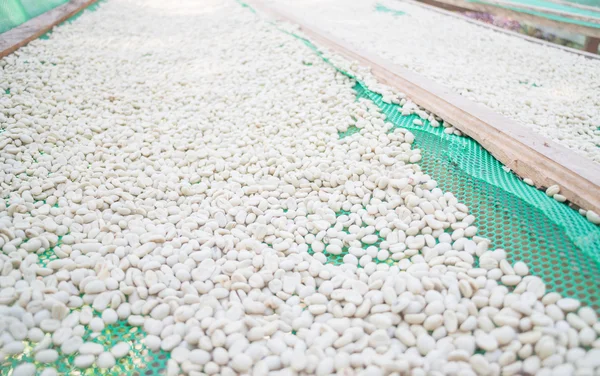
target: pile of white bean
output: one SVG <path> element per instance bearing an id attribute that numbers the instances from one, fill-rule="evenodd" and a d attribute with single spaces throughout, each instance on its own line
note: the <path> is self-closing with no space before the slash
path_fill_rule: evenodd
<path id="1" fill-rule="evenodd" d="M 364 50 L 371 51 L 394 63 L 421 74 L 451 89 L 455 92 L 515 120 L 524 126 L 567 147 L 596 162 L 600 162 L 600 98 L 598 94 L 600 78 L 600 61 L 527 41 L 398 0 L 270 0 L 276 3 L 285 5 L 286 9 L 342 39 Z M 376 4 L 407 13 L 401 16 L 375 11 Z"/>
<path id="2" fill-rule="evenodd" d="M 416 375 L 592 375 L 600 373 L 600 325 L 593 309 L 553 292 L 520 261 L 511 266 L 503 249 L 491 249 L 489 240 L 479 237 L 468 208 L 419 169 L 421 150 L 412 147 L 414 135 L 392 126 L 370 101 L 356 101 L 351 80 L 336 72 L 297 40 L 279 31 L 233 1 L 167 2 L 160 0 L 110 0 L 95 12 L 57 29 L 49 40 L 34 42 L 0 61 L 3 87 L 12 93 L 0 98 L 0 120 L 5 130 L 0 136 L 0 186 L 6 202 L 0 200 L 0 360 L 18 356 L 29 342 L 44 376 L 56 375 L 55 363 L 71 354 L 77 368 L 111 368 L 119 358 L 131 355 L 127 342 L 109 348 L 81 339 L 88 330 L 100 334 L 105 326 L 121 320 L 143 328 L 148 349 L 170 351 L 167 375 L 303 374 Z M 37 365 L 25 362 L 14 369 L 13 376 L 34 375 Z M 37 255 L 53 246 L 58 259 L 41 266 Z M 326 263 L 326 253 L 339 254 L 347 247 L 342 266 Z M 361 132 L 339 140 L 338 131 L 353 125 Z"/>

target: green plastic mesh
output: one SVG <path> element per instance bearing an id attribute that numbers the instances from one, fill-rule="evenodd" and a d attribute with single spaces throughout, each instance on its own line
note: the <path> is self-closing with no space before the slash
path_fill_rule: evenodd
<path id="1" fill-rule="evenodd" d="M 24 362 L 34 363 L 39 373 L 46 367 L 54 367 L 59 374 L 66 375 L 154 375 L 165 369 L 169 354 L 163 351 L 157 352 L 150 351 L 142 345 L 141 340 L 144 336 L 142 329 L 130 325 L 125 321 L 119 321 L 115 324 L 107 325 L 99 335 L 94 337 L 92 331 L 87 331 L 83 337 L 85 342 L 92 342 L 100 344 L 108 351 L 113 346 L 120 342 L 128 343 L 130 347 L 129 354 L 118 360 L 115 366 L 109 369 L 100 369 L 95 366 L 84 370 L 78 369 L 74 364 L 74 359 L 77 354 L 65 356 L 60 353 L 60 346 L 51 345 L 49 349 L 56 349 L 61 355 L 59 359 L 55 364 L 45 365 L 34 360 L 34 351 L 36 344 L 25 341 L 25 353 L 10 357 L 0 364 L 0 376 L 10 375 L 15 367 Z"/>
<path id="2" fill-rule="evenodd" d="M 433 127 L 425 120 L 422 126 L 412 124 L 417 115 L 402 116 L 399 105 L 383 103 L 381 95 L 371 91 L 351 74 L 338 68 L 313 44 L 302 36 L 279 29 L 298 39 L 339 72 L 355 80 L 357 97 L 371 100 L 395 126 L 409 129 L 415 136 L 415 147 L 422 149 L 422 159 L 419 163 L 423 172 L 435 179 L 442 190 L 454 193 L 458 200 L 468 206 L 476 219 L 475 225 L 478 229 L 478 236 L 489 238 L 493 247 L 505 249 L 511 262 L 522 261 L 529 266 L 532 273 L 539 276 L 546 282 L 549 289 L 580 300 L 600 313 L 600 301 L 598 297 L 598 284 L 600 280 L 600 227 L 592 224 L 572 208 L 549 197 L 543 192 L 526 184 L 512 172 L 506 171 L 504 166 L 474 140 L 468 137 L 445 134 L 443 127 Z M 329 262 L 340 264 L 348 249 L 344 249 L 341 255 L 331 255 L 324 251 Z M 339 134 L 340 138 L 348 137 L 357 132 L 351 128 L 345 132 Z"/>
<path id="3" fill-rule="evenodd" d="M 354 88 L 358 97 L 370 100 L 378 106 L 394 126 L 409 129 L 415 136 L 414 146 L 422 150 L 422 159 L 419 163 L 423 172 L 435 179 L 442 190 L 453 192 L 459 200 L 470 208 L 470 213 L 476 217 L 475 225 L 478 229 L 478 236 L 489 238 L 494 247 L 506 249 L 510 262 L 523 261 L 528 265 L 532 273 L 543 278 L 549 289 L 580 300 L 600 312 L 600 303 L 597 292 L 600 279 L 599 255 L 600 247 L 600 229 L 590 223 L 566 204 L 559 203 L 538 190 L 524 183 L 512 173 L 504 170 L 503 165 L 471 138 L 445 134 L 443 127 L 434 128 L 427 122 L 422 126 L 413 125 L 413 121 L 419 117 L 415 115 L 404 116 L 398 111 L 399 105 L 383 103 L 382 96 L 367 89 L 362 83 L 358 82 Z M 345 247 L 341 255 L 332 255 L 323 251 L 329 262 L 339 265 L 348 251 Z M 340 138 L 351 136 L 346 132 L 340 134 Z M 384 261 L 389 264 L 393 262 L 389 259 Z"/>
<path id="4" fill-rule="evenodd" d="M 344 246 L 342 249 L 342 253 L 338 255 L 330 253 L 325 249 L 322 253 L 326 256 L 327 262 L 336 265 L 340 265 L 344 263 L 343 259 L 348 253 L 348 247 Z M 377 241 L 372 244 L 368 244 L 362 243 L 362 248 L 365 249 L 372 247 L 378 248 L 379 244 L 386 239 L 381 237 L 378 231 L 374 232 L 378 237 Z M 372 260 L 376 263 L 385 263 L 389 265 L 392 265 L 396 262 L 390 258 L 383 260 L 378 260 L 376 257 Z M 350 214 L 350 212 L 342 211 L 335 213 L 337 217 Z M 315 253 L 310 245 L 307 253 L 312 255 Z M 343 231 L 349 234 L 348 228 L 344 228 Z M 341 138 L 346 137 L 341 134 L 340 135 Z M 363 227 L 367 227 L 363 223 Z M 360 264 L 358 267 L 361 268 Z"/>
<path id="5" fill-rule="evenodd" d="M 435 179 L 442 190 L 453 192 L 458 199 L 468 206 L 475 217 L 479 235 L 490 239 L 493 246 L 506 249 L 511 261 L 523 261 L 529 265 L 532 272 L 545 280 L 551 290 L 576 298 L 600 312 L 600 303 L 597 294 L 600 277 L 600 227 L 593 225 L 568 206 L 557 202 L 538 190 L 525 184 L 511 172 L 504 171 L 503 165 L 471 138 L 445 134 L 442 127 L 435 128 L 425 121 L 423 127 L 412 124 L 417 115 L 403 116 L 398 110 L 398 105 L 384 103 L 381 96 L 367 89 L 365 85 L 357 80 L 355 88 L 358 100 L 369 100 L 376 104 L 394 126 L 409 129 L 415 136 L 415 147 L 422 149 L 421 170 Z M 117 362 L 116 366 L 107 370 L 101 370 L 95 367 L 83 371 L 73 367 L 74 356 L 61 356 L 55 364 L 49 365 L 66 375 L 147 375 L 164 374 L 169 353 L 150 351 L 142 345 L 143 330 L 120 320 L 117 324 L 109 325 L 95 338 L 91 331 L 85 332 L 84 340 L 100 343 L 107 349 L 119 342 L 127 342 L 131 348 L 130 354 Z M 34 344 L 25 341 L 26 351 L 21 355 L 0 361 L 0 376 L 9 376 L 16 365 L 26 361 L 35 363 L 39 373 L 45 366 L 33 361 Z M 284 32 L 300 40 L 325 61 L 342 73 L 354 79 L 352 75 L 339 69 L 307 39 L 280 29 Z M 45 265 L 58 257 L 51 248 L 38 255 L 40 264 Z M 348 251 L 345 247 L 340 255 L 324 253 L 329 263 L 341 264 Z M 351 127 L 345 132 L 340 132 L 338 137 L 360 137 L 359 128 Z M 380 237 L 374 245 L 363 244 L 363 248 L 375 247 L 384 239 Z M 238 0 L 240 4 L 256 14 L 254 9 Z M 80 12 L 67 22 L 81 16 Z M 337 216 L 349 214 L 342 211 Z M 391 264 L 392 259 L 382 261 Z"/>
<path id="6" fill-rule="evenodd" d="M 478 229 L 478 236 L 489 238 L 493 247 L 506 249 L 511 262 L 522 261 L 529 265 L 531 272 L 543 278 L 549 288 L 564 295 L 576 298 L 599 311 L 598 286 L 600 279 L 600 228 L 590 223 L 566 204 L 557 202 L 540 191 L 524 183 L 514 174 L 503 169 L 503 165 L 471 138 L 445 134 L 442 127 L 434 128 L 426 122 L 423 127 L 412 124 L 417 115 L 402 116 L 397 105 L 383 103 L 380 95 L 370 91 L 359 83 L 355 86 L 358 96 L 372 100 L 395 126 L 409 129 L 415 136 L 415 147 L 422 149 L 422 159 L 419 163 L 423 172 L 435 179 L 442 190 L 453 192 L 459 201 L 467 205 L 476 219 L 475 225 Z"/>
<path id="7" fill-rule="evenodd" d="M 83 370 L 75 367 L 74 360 L 78 353 L 67 356 L 60 351 L 60 347 L 53 344 L 47 348 L 58 350 L 59 358 L 57 362 L 45 365 L 34 360 L 36 343 L 24 341 L 25 351 L 20 355 L 8 357 L 0 361 L 0 376 L 10 376 L 14 368 L 20 364 L 26 362 L 35 363 L 38 375 L 45 368 L 50 367 L 54 368 L 62 375 L 132 375 L 136 376 L 164 374 L 170 354 L 164 351 L 153 352 L 143 345 L 142 341 L 145 336 L 144 332 L 141 328 L 129 325 L 126 321 L 121 320 L 114 324 L 108 325 L 99 334 L 87 329 L 83 337 L 84 341 L 102 344 L 106 352 L 120 341 L 129 344 L 130 348 L 128 355 L 118 360 L 115 366 L 109 369 L 100 369 L 96 366 Z M 53 0 L 47 1 L 25 0 L 20 1 L 8 0 L 0 0 L 0 32 L 3 32 L 61 4 L 68 2 L 68 0 Z M 49 262 L 58 259 L 53 247 L 38 254 L 38 263 L 45 267 Z M 60 24 L 73 22 L 86 11 L 94 11 L 106 0 L 100 0 L 74 15 L 66 21 Z M 40 37 L 40 39 L 48 39 L 53 32 L 49 31 Z M 62 243 L 62 237 L 58 238 L 57 246 Z M 94 316 L 100 316 L 101 312 L 94 312 Z M 10 90 L 6 89 L 5 94 L 10 96 Z M 36 15 L 35 11 L 40 11 Z"/>
<path id="8" fill-rule="evenodd" d="M 59 259 L 59 258 L 54 251 L 54 248 L 59 246 L 62 245 L 62 240 L 63 236 L 59 236 L 56 245 L 38 254 L 38 262 L 41 266 L 46 267 L 52 261 Z M 59 205 L 53 205 L 56 207 Z"/>
<path id="9" fill-rule="evenodd" d="M 38 16 L 60 5 L 67 3 L 69 0 L 0 0 L 0 34 L 22 24 L 30 19 Z"/>
<path id="10" fill-rule="evenodd" d="M 595 28 L 600 28 L 600 8 L 596 11 L 589 9 L 584 9 L 576 6 L 572 6 L 565 4 L 554 3 L 541 0 L 509 0 L 513 4 L 507 5 L 500 5 L 492 1 L 482 0 L 467 0 L 470 2 L 496 6 L 502 8 L 546 18 L 551 20 L 574 24 Z M 558 11 L 598 19 L 593 22 L 569 17 L 569 16 L 546 12 L 542 9 L 548 9 L 548 11 Z M 523 6 L 532 6 L 542 8 L 538 10 L 523 8 Z M 600 2 L 596 2 L 590 5 L 598 6 Z M 585 5 L 585 3 L 578 3 L 581 5 Z"/>

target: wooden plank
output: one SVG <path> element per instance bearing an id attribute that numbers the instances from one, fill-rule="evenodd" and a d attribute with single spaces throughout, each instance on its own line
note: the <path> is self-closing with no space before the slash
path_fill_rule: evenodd
<path id="1" fill-rule="evenodd" d="M 418 3 L 419 4 L 425 4 L 434 7 L 438 9 L 443 9 L 448 11 L 461 12 L 470 11 L 472 10 L 468 9 L 454 5 L 436 1 L 434 0 L 415 0 L 414 2 Z M 401 1 L 403 0 L 398 0 Z M 451 13 L 453 12 L 448 12 Z"/>
<path id="2" fill-rule="evenodd" d="M 526 13 L 515 11 L 509 9 L 501 8 L 497 6 L 470 2 L 465 0 L 431 0 L 431 1 L 471 10 L 493 14 L 510 18 L 523 22 L 557 28 L 584 35 L 594 37 L 600 37 L 600 28 L 589 27 L 581 25 L 558 21 L 545 18 Z"/>
<path id="3" fill-rule="evenodd" d="M 600 38 L 588 37 L 586 37 L 585 45 L 584 46 L 584 50 L 591 53 L 598 53 L 598 49 L 600 44 Z"/>
<path id="4" fill-rule="evenodd" d="M 6 56 L 52 29 L 56 25 L 66 20 L 85 8 L 99 0 L 72 0 L 67 3 L 48 11 L 37 17 L 33 18 L 22 24 L 4 33 L 0 34 L 0 58 Z"/>
<path id="5" fill-rule="evenodd" d="M 571 53 L 581 55 L 587 58 L 596 59 L 600 59 L 600 55 L 586 51 L 580 50 L 550 42 L 545 40 L 532 37 L 510 30 L 504 29 L 500 27 L 474 19 L 453 11 L 471 11 L 471 10 L 439 2 L 435 0 L 398 0 L 396 1 L 408 3 L 412 5 L 421 7 L 433 12 L 439 13 L 451 17 L 457 18 L 467 22 L 499 32 L 526 40 L 530 42 L 562 50 Z"/>
<path id="6" fill-rule="evenodd" d="M 416 103 L 444 119 L 478 142 L 496 158 L 520 176 L 532 179 L 537 187 L 546 187 L 557 184 L 561 187 L 561 193 L 571 202 L 581 207 L 600 213 L 600 166 L 580 155 L 537 134 L 516 122 L 485 108 L 418 74 L 380 58 L 375 54 L 355 47 L 331 35 L 315 25 L 307 21 L 308 16 L 289 12 L 274 4 L 265 5 L 262 1 L 253 0 L 252 4 L 272 17 L 299 25 L 304 34 L 317 44 L 371 69 L 372 74 L 382 83 L 395 88 L 403 92 Z"/>

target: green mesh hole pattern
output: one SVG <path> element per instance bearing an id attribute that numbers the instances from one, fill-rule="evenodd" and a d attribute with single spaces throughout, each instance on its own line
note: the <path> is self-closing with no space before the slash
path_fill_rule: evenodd
<path id="1" fill-rule="evenodd" d="M 20 355 L 8 357 L 0 362 L 0 376 L 10 376 L 15 367 L 25 362 L 36 364 L 37 374 L 41 373 L 44 368 L 51 367 L 56 369 L 60 375 L 132 375 L 136 376 L 164 374 L 170 353 L 163 351 L 154 352 L 145 347 L 142 342 L 145 334 L 141 328 L 132 326 L 125 321 L 119 321 L 114 324 L 108 325 L 99 334 L 87 329 L 82 338 L 87 342 L 95 342 L 103 345 L 105 351 L 109 351 L 111 347 L 120 342 L 124 342 L 130 345 L 130 352 L 124 357 L 118 360 L 115 366 L 109 369 L 100 369 L 96 366 L 83 370 L 75 367 L 74 362 L 77 352 L 69 356 L 61 353 L 60 347 L 52 344 L 47 348 L 58 350 L 59 358 L 54 364 L 42 364 L 34 360 L 36 343 L 24 341 L 25 351 Z M 67 2 L 68 0 L 39 1 L 33 0 L 0 0 L 0 33 L 17 26 L 36 16 Z M 48 263 L 59 258 L 54 251 L 53 247 L 38 254 L 38 263 L 45 268 Z M 86 11 L 95 11 L 105 0 L 100 0 L 77 13 L 61 24 L 70 23 L 77 19 Z M 39 37 L 41 39 L 49 39 L 52 30 Z M 62 243 L 62 237 L 58 238 L 57 247 Z M 10 95 L 10 88 L 6 88 L 5 94 Z M 100 316 L 101 312 L 94 312 L 94 316 Z"/>
<path id="2" fill-rule="evenodd" d="M 58 259 L 58 256 L 54 253 L 54 248 L 50 248 L 50 249 L 44 251 L 40 254 L 38 256 L 38 264 L 39 264 L 43 267 L 47 267 L 47 266 L 50 262 Z"/>
<path id="3" fill-rule="evenodd" d="M 25 351 L 19 355 L 6 358 L 0 365 L 0 375 L 9 376 L 15 367 L 25 362 L 29 362 L 36 365 L 38 373 L 47 367 L 54 367 L 59 374 L 76 376 L 83 375 L 159 375 L 166 367 L 166 363 L 169 358 L 169 354 L 163 351 L 153 352 L 147 349 L 140 341 L 145 337 L 142 329 L 130 325 L 125 321 L 119 321 L 114 324 L 108 325 L 96 337 L 89 329 L 83 336 L 84 342 L 93 342 L 103 345 L 105 351 L 109 351 L 111 347 L 120 342 L 124 342 L 130 345 L 130 352 L 124 357 L 118 360 L 115 366 L 109 369 L 100 369 L 96 366 L 82 370 L 75 366 L 74 362 L 77 352 L 69 356 L 63 355 L 60 351 L 60 346 L 51 345 L 47 348 L 58 350 L 59 358 L 56 363 L 47 365 L 34 361 L 36 343 L 24 341 Z"/>
<path id="4" fill-rule="evenodd" d="M 470 213 L 476 217 L 477 235 L 489 238 L 493 247 L 506 249 L 511 262 L 522 261 L 528 265 L 533 273 L 543 278 L 550 289 L 570 297 L 576 298 L 599 311 L 600 305 L 597 292 L 600 279 L 600 228 L 590 223 L 566 204 L 557 202 L 540 191 L 527 185 L 512 173 L 505 171 L 502 164 L 471 138 L 445 134 L 442 127 L 434 128 L 426 122 L 423 127 L 412 124 L 417 115 L 402 116 L 397 105 L 383 103 L 380 95 L 370 91 L 359 83 L 355 86 L 358 96 L 372 100 L 395 126 L 409 129 L 415 136 L 415 147 L 422 149 L 423 158 L 419 163 L 423 172 L 435 179 L 442 190 L 453 192 L 458 199 L 470 208 Z"/>
<path id="5" fill-rule="evenodd" d="M 344 132 L 338 132 L 339 138 L 342 139 L 344 138 L 360 132 L 360 129 L 355 126 L 351 126 Z"/>
<path id="6" fill-rule="evenodd" d="M 59 257 L 55 254 L 54 249 L 54 248 L 59 246 L 63 244 L 62 240 L 63 236 L 59 236 L 57 242 L 55 246 L 42 252 L 38 254 L 38 264 L 39 264 L 44 267 L 47 267 L 50 262 L 59 259 Z M 57 203 L 53 206 L 58 207 Z"/>
<path id="7" fill-rule="evenodd" d="M 45 365 L 34 361 L 34 349 L 36 344 L 24 340 L 25 352 L 18 356 L 6 359 L 0 366 L 0 376 L 9 376 L 14 368 L 24 362 L 35 363 L 38 372 L 49 366 L 56 368 L 59 374 L 72 375 L 162 375 L 166 369 L 166 364 L 171 354 L 161 350 L 157 352 L 151 351 L 142 344 L 145 334 L 141 328 L 129 325 L 127 321 L 121 320 L 114 324 L 106 325 L 102 332 L 96 334 L 88 328 L 82 337 L 85 342 L 94 342 L 103 345 L 105 351 L 109 351 L 113 346 L 120 342 L 124 342 L 130 345 L 130 353 L 117 361 L 115 366 L 109 369 L 100 369 L 96 366 L 83 370 L 76 368 L 73 362 L 78 353 L 68 356 L 61 353 L 60 346 L 52 345 L 48 348 L 59 351 L 59 359 L 55 364 Z M 54 252 L 54 247 L 44 251 L 38 255 L 38 263 L 45 267 L 53 260 L 57 260 L 58 256 Z M 102 312 L 94 311 L 94 317 L 100 317 Z M 57 247 L 62 243 L 62 237 L 58 238 Z M 81 307 L 72 310 L 81 312 Z"/>
<path id="8" fill-rule="evenodd" d="M 513 174 L 504 170 L 502 164 L 495 159 L 475 141 L 469 138 L 445 134 L 442 127 L 434 128 L 425 121 L 423 126 L 413 125 L 416 115 L 402 116 L 397 105 L 384 103 L 380 95 L 369 90 L 358 81 L 355 87 L 357 98 L 372 100 L 395 126 L 409 129 L 415 136 L 415 147 L 422 149 L 422 159 L 419 164 L 424 172 L 436 180 L 441 190 L 453 192 L 459 200 L 471 208 L 471 212 L 477 219 L 475 223 L 479 230 L 478 235 L 489 238 L 493 246 L 506 249 L 511 261 L 521 260 L 528 264 L 532 272 L 544 278 L 551 290 L 576 298 L 600 312 L 600 303 L 597 294 L 600 277 L 600 228 L 588 222 L 574 210 L 548 197 L 543 193 L 525 184 Z M 0 365 L 0 376 L 9 376 L 16 365 L 27 361 L 36 363 L 38 373 L 47 366 L 55 367 L 61 375 L 152 375 L 164 373 L 169 354 L 165 352 L 151 352 L 141 343 L 145 335 L 141 328 L 131 326 L 124 321 L 120 321 L 107 327 L 96 337 L 89 331 L 83 336 L 87 340 L 100 343 L 107 349 L 119 342 L 127 342 L 131 348 L 130 353 L 109 370 L 101 370 L 95 367 L 83 371 L 73 367 L 74 357 L 61 355 L 58 361 L 53 365 L 43 365 L 33 361 L 34 344 L 24 341 L 26 349 L 22 355 L 6 358 Z M 334 66 L 311 42 L 297 35 L 280 30 L 300 40 L 326 62 Z M 51 248 L 39 254 L 39 262 L 44 265 L 58 257 Z M 325 254 L 330 263 L 341 264 L 348 251 L 344 249 L 341 255 Z M 339 134 L 340 138 L 352 136 L 360 130 L 351 128 Z M 254 13 L 254 9 L 242 2 L 237 2 Z M 65 22 L 69 22 L 80 16 L 81 12 Z M 5 10 L 0 7 L 0 15 L 4 18 Z M 352 75 L 333 67 L 355 80 Z M 91 9 L 97 9 L 98 2 Z M 349 214 L 341 211 L 338 215 Z M 390 259 L 382 262 L 392 263 Z M 41 38 L 48 39 L 48 34 Z"/>
<path id="9" fill-rule="evenodd" d="M 343 259 L 345 255 L 349 254 L 348 247 L 344 246 L 342 250 L 341 254 L 337 255 L 329 253 L 325 250 L 322 252 L 325 256 L 328 263 L 336 265 L 340 265 L 344 264 Z M 372 244 L 368 244 L 362 243 L 362 248 L 366 250 L 367 248 L 372 247 L 378 248 L 379 244 L 385 239 L 380 236 L 378 230 L 374 234 L 378 235 L 378 240 Z M 376 258 L 373 258 L 373 262 L 378 263 L 385 263 L 389 265 L 392 265 L 396 262 L 390 258 L 384 260 L 380 260 Z M 315 253 L 310 245 L 307 252 L 312 255 Z M 346 212 L 337 212 L 338 217 L 344 214 L 349 214 Z M 344 227 L 343 231 L 348 233 L 348 229 Z M 359 269 L 363 266 L 358 265 Z M 363 224 L 362 228 L 363 227 L 368 227 Z M 329 244 L 325 243 L 325 247 Z"/>
<path id="10" fill-rule="evenodd" d="M 470 213 L 476 217 L 477 235 L 490 239 L 492 247 L 506 249 L 510 262 L 523 261 L 528 265 L 532 273 L 544 279 L 549 289 L 577 299 L 600 312 L 600 302 L 597 294 L 600 280 L 600 227 L 592 224 L 565 203 L 560 203 L 549 197 L 545 193 L 526 184 L 513 173 L 505 170 L 503 165 L 472 138 L 446 134 L 443 127 L 433 127 L 425 120 L 422 126 L 412 124 L 417 115 L 404 116 L 398 111 L 400 105 L 383 103 L 382 96 L 369 90 L 364 84 L 357 80 L 355 87 L 357 97 L 371 100 L 395 126 L 409 129 L 415 136 L 414 146 L 422 150 L 422 159 L 419 164 L 423 172 L 435 179 L 442 190 L 452 192 L 458 200 L 470 208 Z M 298 39 L 339 72 L 355 80 L 353 75 L 338 68 L 309 40 L 296 34 L 281 29 L 279 30 Z M 331 263 L 340 263 L 343 255 L 326 255 Z M 339 134 L 344 138 L 350 135 Z"/>

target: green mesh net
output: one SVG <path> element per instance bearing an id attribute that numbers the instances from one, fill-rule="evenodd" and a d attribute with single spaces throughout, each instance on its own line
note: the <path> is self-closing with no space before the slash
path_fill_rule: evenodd
<path id="1" fill-rule="evenodd" d="M 355 88 L 358 100 L 369 100 L 376 104 L 394 126 L 409 129 L 415 136 L 415 147 L 422 149 L 421 170 L 435 179 L 442 190 L 453 192 L 459 200 L 470 207 L 471 213 L 477 218 L 478 235 L 489 238 L 493 246 L 506 249 L 512 262 L 520 260 L 528 264 L 533 274 L 539 275 L 547 282 L 550 289 L 578 299 L 600 312 L 597 294 L 600 277 L 600 227 L 593 225 L 568 206 L 557 202 L 536 189 L 527 185 L 512 173 L 505 171 L 502 164 L 471 138 L 445 134 L 442 127 L 435 128 L 425 121 L 423 126 L 413 125 L 416 115 L 404 116 L 398 111 L 398 105 L 384 103 L 380 95 L 371 91 L 362 83 L 357 80 Z M 74 356 L 61 355 L 56 364 L 44 365 L 34 361 L 34 344 L 25 341 L 26 348 L 24 353 L 18 356 L 7 358 L 0 363 L 0 376 L 9 376 L 16 365 L 26 362 L 34 363 L 39 374 L 47 366 L 55 368 L 62 375 L 149 375 L 164 374 L 169 356 L 167 352 L 152 352 L 141 343 L 145 335 L 141 328 L 132 326 L 123 320 L 105 327 L 96 337 L 89 329 L 84 336 L 84 340 L 102 344 L 106 350 L 121 341 L 130 344 L 130 352 L 111 369 L 102 370 L 95 367 L 84 370 L 77 369 L 74 365 Z M 284 32 L 300 40 L 325 61 L 342 73 L 354 79 L 352 75 L 339 69 L 307 39 L 280 29 Z M 38 255 L 40 264 L 45 265 L 58 257 L 51 248 Z M 324 253 L 329 263 L 341 264 L 348 251 L 345 247 L 339 255 Z M 340 132 L 339 137 L 360 137 L 358 128 L 351 127 L 345 132 Z M 380 238 L 372 245 L 363 244 L 363 248 L 376 247 L 384 239 Z M 256 14 L 254 9 L 238 0 L 240 4 Z M 391 259 L 379 261 L 375 258 L 375 262 L 394 263 Z M 82 11 L 67 21 L 81 16 Z M 96 9 L 97 3 L 87 9 Z M 342 211 L 337 216 L 349 214 Z"/>
<path id="2" fill-rule="evenodd" d="M 549 289 L 580 300 L 600 313 L 600 301 L 597 294 L 600 280 L 600 227 L 592 224 L 572 208 L 549 197 L 543 192 L 526 184 L 512 172 L 505 170 L 504 166 L 474 140 L 468 137 L 446 134 L 443 127 L 433 127 L 426 121 L 420 126 L 413 124 L 418 115 L 403 116 L 399 110 L 400 106 L 383 102 L 381 95 L 369 90 L 364 84 L 357 80 L 355 87 L 357 98 L 371 99 L 394 126 L 409 129 L 415 136 L 415 147 L 422 149 L 422 159 L 419 163 L 423 172 L 431 176 L 442 190 L 454 193 L 458 200 L 468 206 L 476 219 L 475 225 L 478 229 L 478 236 L 489 238 L 493 247 L 506 249 L 510 262 L 523 261 L 529 266 L 532 273 L 539 276 L 546 282 Z M 300 40 L 326 62 L 343 74 L 356 80 L 353 75 L 338 68 L 310 41 L 296 34 L 280 30 Z M 341 255 L 325 254 L 329 262 L 340 264 L 348 252 L 345 248 Z M 342 138 L 357 133 L 357 129 L 350 128 L 345 132 L 338 134 Z"/>
<path id="3" fill-rule="evenodd" d="M 34 363 L 39 373 L 46 367 L 53 367 L 62 375 L 153 375 L 160 374 L 160 371 L 165 369 L 169 354 L 163 351 L 153 352 L 142 346 L 141 339 L 145 336 L 140 328 L 131 326 L 125 321 L 118 321 L 117 323 L 106 326 L 98 336 L 94 337 L 91 331 L 86 332 L 83 338 L 85 342 L 101 343 L 107 352 L 113 346 L 120 342 L 124 342 L 129 345 L 130 351 L 125 357 L 118 359 L 114 367 L 107 369 L 100 369 L 96 366 L 83 370 L 76 367 L 74 361 L 76 354 L 69 356 L 64 356 L 60 351 L 59 346 L 51 345 L 49 349 L 56 349 L 60 355 L 59 360 L 54 364 L 47 365 L 34 361 L 36 343 L 24 341 L 25 351 L 21 354 L 7 358 L 0 366 L 0 375 L 10 375 L 15 367 L 25 362 Z"/>
<path id="4" fill-rule="evenodd" d="M 413 121 L 420 118 L 415 115 L 403 116 L 398 110 L 398 105 L 384 103 L 380 95 L 369 90 L 360 82 L 354 87 L 358 98 L 369 99 L 377 105 L 394 126 L 409 129 L 415 136 L 414 146 L 422 150 L 422 159 L 419 163 L 423 172 L 435 179 L 442 190 L 453 192 L 460 201 L 469 207 L 476 220 L 474 224 L 478 229 L 477 235 L 490 239 L 492 246 L 505 249 L 511 262 L 522 261 L 528 265 L 532 273 L 543 278 L 549 289 L 577 299 L 600 312 L 600 303 L 597 292 L 600 279 L 599 257 L 600 243 L 600 229 L 589 222 L 567 205 L 559 203 L 538 190 L 524 183 L 512 173 L 504 170 L 503 165 L 471 138 L 446 134 L 441 127 L 434 128 L 427 122 L 422 126 L 413 125 Z M 340 265 L 348 251 L 345 247 L 341 255 L 334 255 L 323 252 L 329 262 Z M 351 136 L 350 130 L 339 134 L 341 138 Z M 382 262 L 390 264 L 392 260 L 388 259 Z"/>
<path id="5" fill-rule="evenodd" d="M 0 33 L 2 33 L 13 28 L 58 6 L 68 2 L 68 0 L 0 0 Z"/>
<path id="6" fill-rule="evenodd" d="M 516 175 L 503 169 L 503 165 L 471 138 L 445 134 L 442 127 L 434 128 L 426 122 L 423 127 L 412 124 L 417 115 L 402 116 L 396 105 L 384 103 L 379 95 L 370 91 L 359 83 L 355 86 L 358 96 L 372 100 L 395 126 L 409 129 L 415 136 L 415 147 L 422 149 L 422 159 L 419 163 L 423 172 L 435 179 L 442 190 L 453 192 L 459 201 L 467 205 L 476 219 L 475 225 L 478 229 L 478 236 L 489 238 L 494 247 L 506 249 L 511 262 L 522 261 L 529 265 L 532 273 L 542 277 L 550 289 L 580 300 L 599 311 L 600 306 L 597 292 L 600 279 L 600 229 L 586 220 L 576 211 L 564 203 L 560 203 L 521 181 Z"/>
<path id="7" fill-rule="evenodd" d="M 132 375 L 136 376 L 164 374 L 170 354 L 164 351 L 151 351 L 141 342 L 146 335 L 141 328 L 129 325 L 126 321 L 121 320 L 116 323 L 108 325 L 99 333 L 94 333 L 87 328 L 82 340 L 86 342 L 92 342 L 102 344 L 106 352 L 120 341 L 129 344 L 130 350 L 127 355 L 116 362 L 115 366 L 109 369 L 101 369 L 96 366 L 82 370 L 75 366 L 74 360 L 78 353 L 67 356 L 60 351 L 60 347 L 52 344 L 47 348 L 57 350 L 59 354 L 59 360 L 52 364 L 43 364 L 35 361 L 35 354 L 34 350 L 37 343 L 23 341 L 26 351 L 16 356 L 10 356 L 0 361 L 0 376 L 10 376 L 16 366 L 25 362 L 33 363 L 36 367 L 38 375 L 45 368 L 51 367 L 56 369 L 60 375 Z M 68 1 L 69 0 L 51 0 L 47 1 L 31 0 L 0 0 L 0 33 L 17 26 L 32 18 Z M 54 247 L 38 254 L 38 263 L 45 267 L 50 262 L 59 258 L 54 252 Z M 74 15 L 63 23 L 71 23 L 86 11 L 94 11 L 106 0 L 100 0 Z M 44 39 L 50 38 L 51 30 L 39 38 Z M 94 312 L 94 316 L 100 317 L 101 312 Z M 62 237 L 60 237 L 57 246 L 62 243 Z M 10 96 L 10 90 L 6 90 L 5 94 Z"/>

